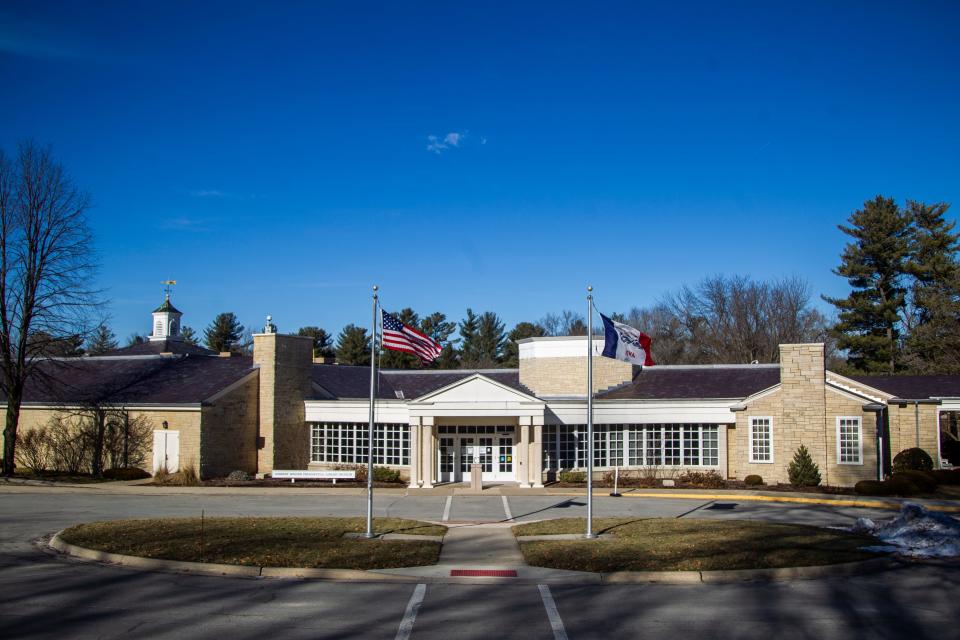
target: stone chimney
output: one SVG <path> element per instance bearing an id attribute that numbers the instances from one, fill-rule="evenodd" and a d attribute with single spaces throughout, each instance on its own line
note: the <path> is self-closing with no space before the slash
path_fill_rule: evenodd
<path id="1" fill-rule="evenodd" d="M 309 430 L 305 421 L 304 401 L 311 385 L 312 348 L 313 338 L 269 333 L 254 334 L 253 361 L 260 371 L 259 388 L 259 425 L 258 472 L 268 473 L 275 469 L 306 469 L 309 459 Z"/>
<path id="2" fill-rule="evenodd" d="M 824 344 L 820 343 L 779 345 L 781 369 L 782 418 L 779 428 L 775 425 L 777 448 L 777 459 L 789 464 L 800 445 L 805 445 L 820 469 L 823 485 L 828 483 L 827 447 Z"/>

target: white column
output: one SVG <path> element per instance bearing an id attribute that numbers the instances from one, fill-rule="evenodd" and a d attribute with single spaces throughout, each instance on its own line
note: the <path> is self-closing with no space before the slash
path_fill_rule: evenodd
<path id="1" fill-rule="evenodd" d="M 436 472 L 436 460 L 437 456 L 436 435 L 436 429 L 434 425 L 434 417 L 430 416 L 421 418 L 421 432 L 422 488 L 432 488 L 437 477 Z"/>
<path id="2" fill-rule="evenodd" d="M 518 420 L 517 431 L 518 429 L 519 442 L 517 447 L 518 453 L 518 466 L 515 475 L 521 488 L 530 488 L 530 430 L 531 418 L 528 416 L 521 416 Z"/>
<path id="3" fill-rule="evenodd" d="M 419 418 L 410 418 L 409 427 L 410 438 L 409 443 L 409 461 L 410 465 L 409 469 L 409 483 L 408 487 L 412 489 L 419 488 L 420 484 L 421 451 L 420 436 L 421 429 Z"/>
<path id="4" fill-rule="evenodd" d="M 535 488 L 542 488 L 543 484 L 542 479 L 543 475 L 542 471 L 543 429 L 544 420 L 542 416 L 533 417 L 533 423 L 531 427 L 532 433 L 532 441 L 530 447 L 530 461 L 531 485 Z"/>

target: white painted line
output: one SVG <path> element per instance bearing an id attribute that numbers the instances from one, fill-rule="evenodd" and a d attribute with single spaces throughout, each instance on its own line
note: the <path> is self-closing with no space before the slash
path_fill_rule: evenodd
<path id="1" fill-rule="evenodd" d="M 501 496 L 502 500 L 503 507 L 506 518 L 506 520 L 511 521 L 513 520 L 513 518 L 509 505 L 507 496 L 503 495 L 505 496 Z"/>
<path id="2" fill-rule="evenodd" d="M 540 584 L 538 588 L 545 607 L 555 640 L 569 640 L 555 602 L 553 598 L 548 585 Z"/>
<path id="3" fill-rule="evenodd" d="M 396 635 L 394 640 L 409 640 L 412 632 L 416 616 L 425 596 L 426 584 L 418 584 L 415 589 L 408 603 Z"/>
<path id="4" fill-rule="evenodd" d="M 447 496 L 442 517 L 443 522 L 449 521 L 450 514 L 452 502 L 452 496 Z"/>

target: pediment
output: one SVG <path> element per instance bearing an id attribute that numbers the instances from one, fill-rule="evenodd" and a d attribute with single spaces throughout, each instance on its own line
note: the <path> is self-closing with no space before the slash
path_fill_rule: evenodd
<path id="1" fill-rule="evenodd" d="M 458 381 L 416 399 L 412 403 L 491 403 L 519 402 L 528 403 L 532 402 L 543 403 L 540 399 L 517 390 L 480 374 L 474 375 Z"/>

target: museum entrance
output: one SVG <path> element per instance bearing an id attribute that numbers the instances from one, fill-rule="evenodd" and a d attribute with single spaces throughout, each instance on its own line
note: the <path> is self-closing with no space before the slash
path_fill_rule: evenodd
<path id="1" fill-rule="evenodd" d="M 475 463 L 481 465 L 482 481 L 514 481 L 514 444 L 515 428 L 511 426 L 472 426 L 438 426 L 438 482 L 469 482 L 471 465 Z"/>

